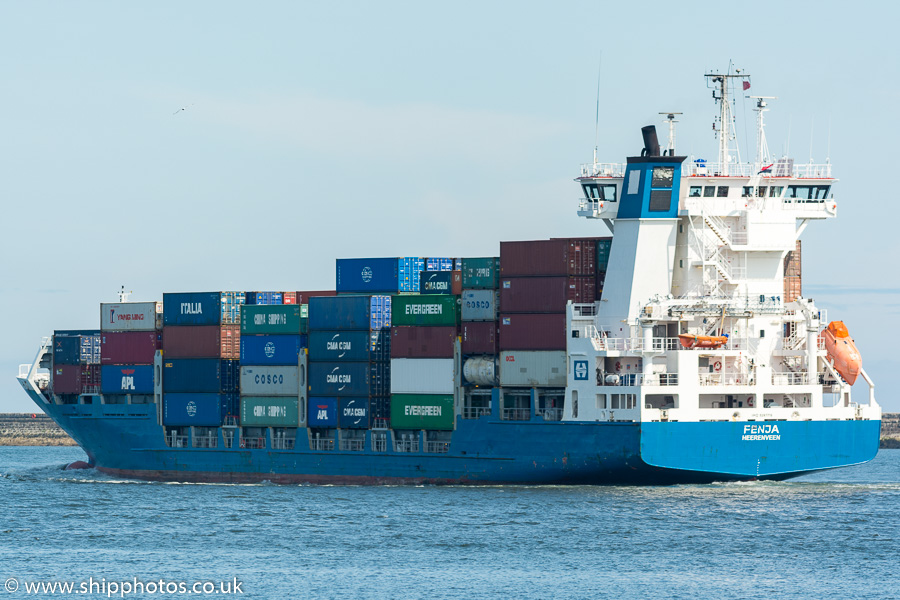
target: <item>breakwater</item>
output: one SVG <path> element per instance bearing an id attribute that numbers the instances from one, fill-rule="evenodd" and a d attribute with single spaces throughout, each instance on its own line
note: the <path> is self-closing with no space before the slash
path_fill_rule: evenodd
<path id="1" fill-rule="evenodd" d="M 41 413 L 9 413 L 0 415 L 0 446 L 69 446 L 76 445 L 73 439 L 46 415 Z"/>

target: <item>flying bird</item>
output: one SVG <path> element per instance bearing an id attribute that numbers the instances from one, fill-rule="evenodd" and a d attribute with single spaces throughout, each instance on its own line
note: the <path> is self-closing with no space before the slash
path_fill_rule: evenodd
<path id="1" fill-rule="evenodd" d="M 183 107 L 174 112 L 173 115 L 173 116 L 179 114 L 180 112 L 185 111 L 188 107 Z M 192 104 L 188 106 L 192 106 L 195 104 Z"/>

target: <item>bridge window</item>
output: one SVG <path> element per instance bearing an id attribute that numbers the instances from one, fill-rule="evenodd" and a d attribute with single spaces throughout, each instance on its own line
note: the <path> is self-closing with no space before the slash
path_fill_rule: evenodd
<path id="1" fill-rule="evenodd" d="M 612 202 L 616 202 L 616 185 L 612 184 L 584 184 L 583 188 L 586 198 L 596 202 L 601 201 Z"/>
<path id="2" fill-rule="evenodd" d="M 788 187 L 786 198 L 790 198 L 809 201 L 822 201 L 827 198 L 830 186 L 826 185 L 818 185 L 808 186 L 792 185 Z"/>
<path id="3" fill-rule="evenodd" d="M 753 186 L 743 186 L 742 189 L 742 197 L 751 197 L 753 194 Z"/>
<path id="4" fill-rule="evenodd" d="M 671 188 L 673 183 L 674 175 L 674 167 L 654 167 L 652 171 L 652 180 L 651 187 L 660 187 Z"/>
<path id="5" fill-rule="evenodd" d="M 782 195 L 783 190 L 783 186 L 773 186 L 771 187 L 770 188 L 770 197 L 781 197 Z"/>
<path id="6" fill-rule="evenodd" d="M 705 186 L 703 196 L 706 197 L 714 197 L 715 195 L 715 190 L 716 190 L 715 186 Z"/>
<path id="7" fill-rule="evenodd" d="M 766 196 L 767 191 L 767 187 L 765 186 L 760 186 L 758 189 L 758 196 L 761 198 L 765 198 Z"/>
<path id="8" fill-rule="evenodd" d="M 701 197 L 702 190 L 702 186 L 691 186 L 690 189 L 689 196 L 692 197 Z"/>
<path id="9" fill-rule="evenodd" d="M 729 188 L 728 186 L 718 186 L 717 193 L 717 197 L 727 197 Z"/>

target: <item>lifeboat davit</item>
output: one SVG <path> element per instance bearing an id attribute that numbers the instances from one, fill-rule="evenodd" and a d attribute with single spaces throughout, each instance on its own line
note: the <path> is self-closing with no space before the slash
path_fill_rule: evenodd
<path id="1" fill-rule="evenodd" d="M 828 360 L 832 363 L 834 368 L 848 384 L 853 385 L 858 377 L 861 367 L 861 357 L 844 323 L 840 321 L 832 321 L 821 334 L 824 340 Z"/>
<path id="2" fill-rule="evenodd" d="M 710 348 L 714 349 L 725 345 L 728 340 L 728 336 L 708 336 L 688 334 L 681 334 L 678 336 L 682 346 L 687 349 L 700 348 Z"/>

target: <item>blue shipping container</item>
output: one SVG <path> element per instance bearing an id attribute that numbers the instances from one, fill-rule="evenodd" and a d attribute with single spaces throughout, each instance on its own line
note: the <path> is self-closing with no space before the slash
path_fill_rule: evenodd
<path id="1" fill-rule="evenodd" d="M 226 415 L 236 414 L 237 398 L 234 394 L 196 393 L 168 393 L 163 396 L 164 411 L 163 424 L 169 426 L 217 426 L 221 425 Z"/>
<path id="2" fill-rule="evenodd" d="M 337 398 L 333 397 L 310 397 L 308 407 L 308 426 L 314 428 L 336 428 L 338 425 L 337 402 Z"/>
<path id="3" fill-rule="evenodd" d="M 398 259 L 399 263 L 399 291 L 404 292 L 419 292 L 420 274 L 425 268 L 425 260 L 417 257 L 407 257 Z"/>
<path id="4" fill-rule="evenodd" d="M 283 292 L 246 292 L 246 304 L 265 305 L 278 305 L 283 304 Z"/>
<path id="5" fill-rule="evenodd" d="M 369 403 L 367 398 L 339 398 L 339 412 L 338 419 L 340 428 L 368 428 L 369 424 Z"/>
<path id="6" fill-rule="evenodd" d="M 308 366 L 309 395 L 352 397 L 366 397 L 390 394 L 390 362 L 373 363 L 359 362 L 310 362 Z"/>
<path id="7" fill-rule="evenodd" d="M 360 258 L 356 259 L 336 259 L 336 291 L 340 293 L 396 293 L 399 288 L 399 270 L 400 264 L 397 258 Z"/>
<path id="8" fill-rule="evenodd" d="M 390 330 L 369 331 L 365 330 L 312 330 L 309 335 L 308 357 L 310 361 L 365 361 L 390 360 Z"/>
<path id="9" fill-rule="evenodd" d="M 219 325 L 222 320 L 222 313 L 225 308 L 223 301 L 228 300 L 219 292 L 199 292 L 195 293 L 163 293 L 163 322 L 165 326 L 180 325 Z"/>
<path id="10" fill-rule="evenodd" d="M 235 360 L 223 360 L 216 358 L 163 359 L 163 388 L 164 392 L 216 393 L 221 392 L 228 393 L 237 391 L 239 379 L 239 362 Z"/>
<path id="11" fill-rule="evenodd" d="M 154 390 L 153 365 L 102 365 L 101 370 L 101 393 L 106 394 L 152 394 Z"/>
<path id="12" fill-rule="evenodd" d="M 92 330 L 74 332 L 55 331 L 53 343 L 53 359 L 55 364 L 62 365 L 93 364 L 100 364 L 101 352 L 100 333 Z"/>
<path id="13" fill-rule="evenodd" d="M 241 364 L 262 366 L 271 365 L 297 365 L 299 356 L 306 344 L 306 335 L 242 335 L 240 339 L 240 358 Z"/>
<path id="14" fill-rule="evenodd" d="M 371 296 L 347 296 L 313 297 L 309 298 L 308 318 L 310 330 L 377 330 L 389 328 L 391 324 L 391 297 L 383 295 Z"/>
<path id="15" fill-rule="evenodd" d="M 425 265 L 425 269 L 428 271 L 452 271 L 454 264 L 454 258 L 427 258 Z"/>

